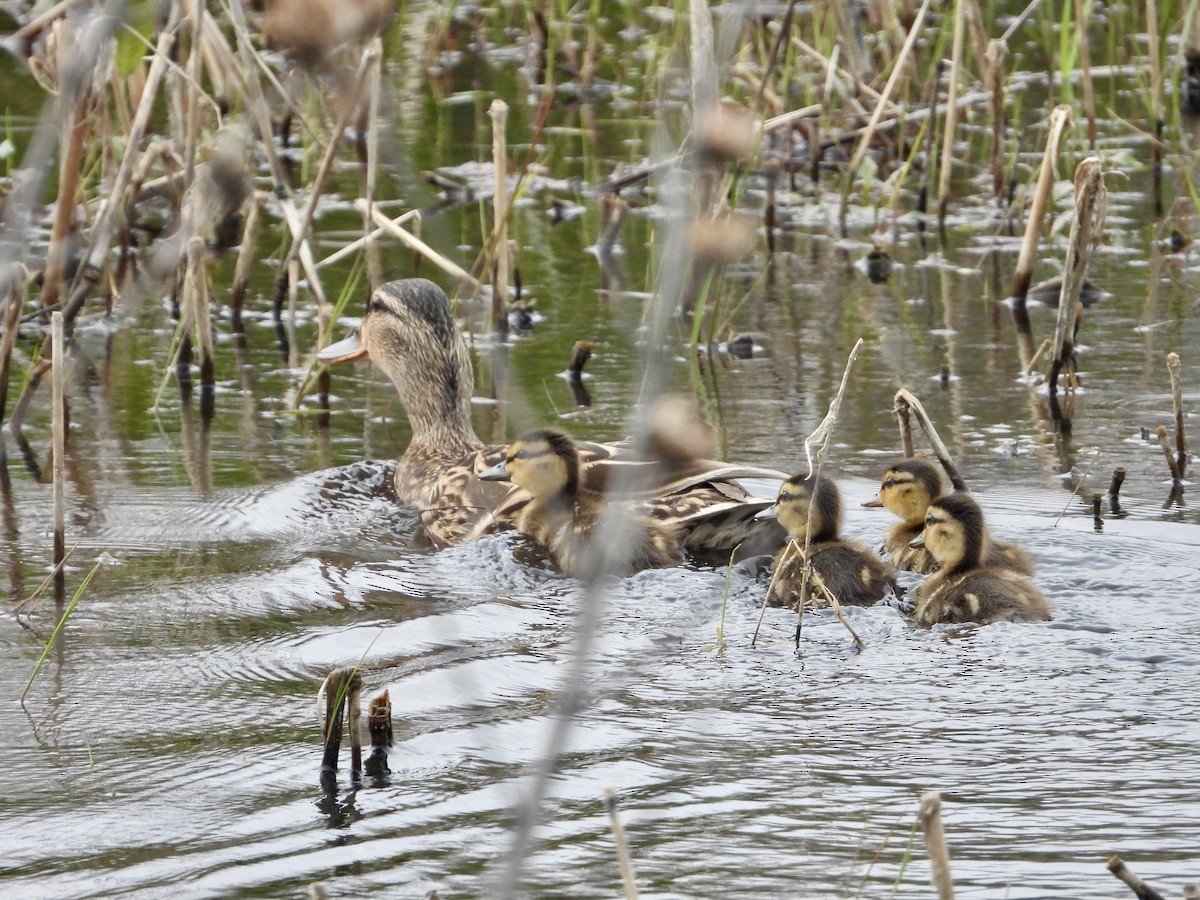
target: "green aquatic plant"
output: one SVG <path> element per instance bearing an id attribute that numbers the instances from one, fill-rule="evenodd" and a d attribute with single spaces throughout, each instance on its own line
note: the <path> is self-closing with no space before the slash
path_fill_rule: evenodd
<path id="1" fill-rule="evenodd" d="M 102 562 L 96 561 L 75 591 L 71 599 L 64 609 L 55 628 L 46 643 L 24 688 L 19 697 L 19 702 L 23 703 L 28 692 L 68 621 L 100 566 Z"/>

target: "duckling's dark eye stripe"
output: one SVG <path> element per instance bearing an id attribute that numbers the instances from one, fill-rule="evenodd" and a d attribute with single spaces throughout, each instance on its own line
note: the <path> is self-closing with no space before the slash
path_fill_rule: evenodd
<path id="1" fill-rule="evenodd" d="M 549 448 L 542 450 L 535 451 L 527 448 L 523 448 L 508 458 L 511 459 L 519 459 L 523 460 L 539 458 L 544 456 L 553 455 L 553 450 Z"/>

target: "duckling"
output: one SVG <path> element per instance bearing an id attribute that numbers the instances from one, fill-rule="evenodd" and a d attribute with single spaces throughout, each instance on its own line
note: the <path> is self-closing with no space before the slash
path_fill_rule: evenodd
<path id="1" fill-rule="evenodd" d="M 964 493 L 954 493 L 933 501 L 929 506 L 922 540 L 941 567 L 924 582 L 918 591 L 914 619 L 921 626 L 928 627 L 939 623 L 1050 620 L 1050 612 L 1046 599 L 1031 582 L 1011 569 L 987 564 L 988 534 L 981 509 L 971 497 Z"/>
<path id="2" fill-rule="evenodd" d="M 839 489 L 831 479 L 802 472 L 782 484 L 774 508 L 775 517 L 795 543 L 795 548 L 785 547 L 776 554 L 775 568 L 783 567 L 774 578 L 768 600 L 771 605 L 789 606 L 797 603 L 803 570 L 805 537 L 809 534 L 809 556 L 814 570 L 841 604 L 867 606 L 881 600 L 889 589 L 897 593 L 897 586 L 887 566 L 865 547 L 857 543 L 839 538 L 842 510 Z"/>
<path id="3" fill-rule="evenodd" d="M 906 459 L 893 465 L 884 473 L 877 498 L 863 506 L 883 506 L 903 520 L 888 530 L 884 540 L 883 553 L 896 568 L 926 574 L 936 571 L 938 563 L 927 547 L 912 545 L 924 529 L 927 509 L 930 503 L 944 494 L 939 468 L 922 459 Z M 989 543 L 985 562 L 986 566 L 1005 568 L 1026 575 L 1034 575 L 1034 564 L 1020 547 L 1009 543 L 994 541 Z"/>
<path id="4" fill-rule="evenodd" d="M 425 279 L 403 279 L 383 284 L 371 297 L 358 334 L 324 349 L 317 358 L 326 364 L 369 357 L 393 381 L 409 420 L 412 440 L 396 464 L 395 485 L 399 501 L 416 507 L 424 530 L 435 544 L 442 547 L 514 525 L 530 494 L 518 488 L 482 480 L 479 474 L 506 458 L 506 445 L 485 446 L 473 429 L 470 410 L 474 379 L 470 356 L 444 291 Z M 681 523 L 686 549 L 725 552 L 754 535 L 776 548 L 784 537 L 775 523 L 756 523 L 753 515 L 770 501 L 759 501 L 738 479 L 758 478 L 782 480 L 783 472 L 701 459 L 671 462 L 669 466 L 635 454 L 631 444 L 577 443 L 581 459 L 581 483 L 598 490 L 613 479 L 636 485 L 641 496 L 658 505 L 661 516 Z M 643 468 L 646 477 L 609 478 L 614 466 Z"/>
<path id="5" fill-rule="evenodd" d="M 604 532 L 623 544 L 609 548 L 610 560 L 588 552 L 599 533 L 598 526 L 607 509 L 603 496 L 580 483 L 581 458 L 572 437 L 557 428 L 542 428 L 525 433 L 508 445 L 504 460 L 480 475 L 483 480 L 510 480 L 529 493 L 533 499 L 519 511 L 515 528 L 542 548 L 561 572 L 582 577 L 597 573 L 588 564 L 604 563 L 607 570 L 624 576 L 648 568 L 670 567 L 681 563 L 679 526 L 630 509 L 628 517 L 612 517 L 608 522 L 619 529 L 615 534 Z"/>

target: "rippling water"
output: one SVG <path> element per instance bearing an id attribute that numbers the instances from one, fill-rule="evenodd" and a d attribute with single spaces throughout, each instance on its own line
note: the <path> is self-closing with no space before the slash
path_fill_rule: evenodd
<path id="1" fill-rule="evenodd" d="M 869 284 L 857 264 L 874 236 L 873 208 L 851 211 L 851 238 L 835 237 L 834 209 L 790 196 L 778 249 L 730 270 L 731 329 L 752 336 L 756 356 L 690 365 L 685 324 L 669 384 L 697 396 L 729 459 L 800 469 L 804 440 L 824 414 L 854 340 L 865 339 L 827 463 L 843 485 L 850 536 L 876 544 L 890 519 L 860 507 L 899 446 L 891 410 L 897 387 L 920 394 L 1000 537 L 1027 545 L 1054 610 L 1053 623 L 916 630 L 895 605 L 846 611 L 865 649 L 827 611 L 806 616 L 797 650 L 794 614 L 768 609 L 757 645 L 750 646 L 765 585 L 738 571 L 729 577 L 723 648 L 716 646 L 727 572 L 699 565 L 639 574 L 604 592 L 583 704 L 554 777 L 524 876 L 528 896 L 617 896 L 620 881 L 603 791 L 615 789 L 643 895 L 930 897 L 927 857 L 914 822 L 920 793 L 940 789 L 958 897 L 1122 897 L 1103 863 L 1112 851 L 1169 897 L 1200 877 L 1195 818 L 1200 802 L 1200 518 L 1190 496 L 1171 508 L 1159 445 L 1142 434 L 1172 419 L 1164 354 L 1183 352 L 1186 407 L 1200 398 L 1197 254 L 1155 255 L 1147 171 L 1122 154 L 1147 148 L 1145 139 L 1109 122 L 1105 145 L 1132 183 L 1111 197 L 1110 237 L 1091 273 L 1113 295 L 1088 312 L 1073 430 L 1054 427 L 1045 394 L 1022 383 L 1011 312 L 1003 303 L 1017 249 L 1004 224 L 963 198 L 943 248 L 922 242 L 906 220 L 888 235 L 900 266 L 886 285 Z M 69 585 L 102 564 L 23 706 L 16 702 L 56 618 L 45 602 L 25 622 L 1 618 L 0 891 L 6 897 L 299 896 L 312 881 L 326 881 L 333 896 L 485 896 L 492 892 L 575 655 L 583 588 L 542 568 L 509 536 L 434 552 L 417 536 L 415 515 L 386 494 L 387 464 L 408 441 L 389 385 L 364 368 L 335 374 L 330 427 L 287 401 L 303 371 L 278 345 L 267 313 L 268 274 L 239 344 L 220 322 L 217 418 L 207 430 L 171 383 L 156 404 L 174 325 L 154 302 L 83 323 L 72 381 L 68 546 L 74 546 Z M 624 434 L 634 396 L 653 214 L 635 209 L 623 228 L 625 292 L 602 290 L 590 215 L 553 229 L 533 202 L 513 211 L 526 286 L 538 300 L 539 324 L 504 350 L 514 383 L 500 433 L 560 417 L 578 436 L 604 440 Z M 362 663 L 370 695 L 389 689 L 397 722 L 390 776 L 327 795 L 319 788 L 315 689 L 330 667 Z M 50 488 L 40 482 L 47 446 L 45 392 L 30 413 L 30 451 L 12 446 L 0 495 L 0 547 L 9 598 L 27 598 L 46 574 L 50 552 Z M 476 159 L 473 99 L 440 85 L 398 127 L 422 166 Z M 476 208 L 429 220 L 428 238 L 469 265 L 480 243 Z M 590 411 L 577 411 L 558 373 L 577 339 L 594 340 Z M 1122 496 L 1127 514 L 1094 531 L 1090 503 L 1117 465 L 1129 470 Z M 473 47 L 453 74 L 455 90 L 468 91 L 470 63 L 495 65 L 498 90 L 514 84 L 513 67 Z M 567 167 L 596 164 L 574 142 L 574 111 L 566 110 L 555 145 Z M 483 395 L 494 354 L 466 303 Z M 625 106 L 600 100 L 639 157 L 646 147 Z M 1112 102 L 1148 131 L 1137 95 L 1122 88 Z M 1053 311 L 1032 310 L 1037 338 L 1052 331 Z M 1024 114 L 1041 124 L 1041 89 L 1030 89 Z M 479 406 L 480 433 L 496 430 L 495 406 Z M 406 274 L 410 258 L 389 248 L 389 274 Z M 449 136 L 435 148 L 411 136 L 420 128 Z M 1186 192 L 1181 173 L 1167 168 L 1171 191 Z M 752 179 L 743 200 L 754 209 L 762 194 Z M 311 310 L 295 326 L 307 341 Z"/>

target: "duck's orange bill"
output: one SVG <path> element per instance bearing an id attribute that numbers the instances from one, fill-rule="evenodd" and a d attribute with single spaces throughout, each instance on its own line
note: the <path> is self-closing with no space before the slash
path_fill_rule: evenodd
<path id="1" fill-rule="evenodd" d="M 871 500 L 863 502 L 860 506 L 870 508 L 882 508 L 883 504 L 877 496 Z"/>
<path id="2" fill-rule="evenodd" d="M 321 350 L 317 355 L 318 362 L 329 364 L 369 358 L 366 347 L 361 343 L 357 335 L 353 335 L 345 339 L 330 345 Z"/>

